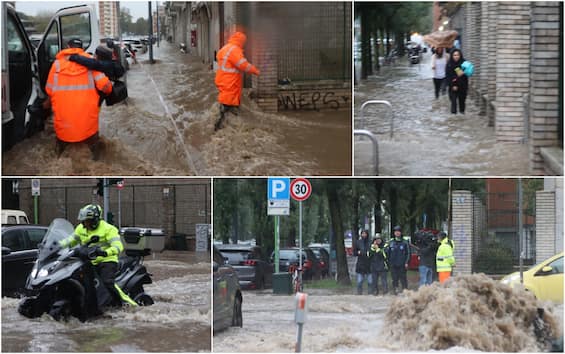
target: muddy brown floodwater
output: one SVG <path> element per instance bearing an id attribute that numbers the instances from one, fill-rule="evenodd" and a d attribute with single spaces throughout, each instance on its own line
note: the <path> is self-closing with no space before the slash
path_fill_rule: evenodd
<path id="1" fill-rule="evenodd" d="M 542 306 L 546 311 L 547 324 L 553 333 L 562 333 L 563 323 L 563 306 L 537 302 L 529 294 L 515 292 L 483 275 L 452 277 L 453 282 L 442 286 L 437 283 L 416 291 L 406 291 L 397 296 L 352 295 L 347 292 L 324 289 L 307 289 L 307 319 L 304 325 L 302 352 L 396 352 L 419 351 L 473 352 L 488 351 L 539 351 L 545 349 L 536 342 L 532 324 L 528 325 L 537 306 Z M 295 296 L 273 295 L 271 290 L 247 291 L 243 293 L 243 328 L 232 327 L 213 336 L 213 351 L 218 352 L 294 352 L 297 330 L 294 318 Z"/>
<path id="2" fill-rule="evenodd" d="M 497 142 L 493 126 L 489 128 L 487 117 L 479 115 L 478 108 L 471 97 L 466 98 L 467 107 L 465 115 L 452 115 L 449 110 L 450 104 L 448 96 L 440 96 L 440 100 L 435 101 L 429 55 L 425 53 L 422 65 L 410 65 L 405 58 L 400 59 L 396 65 L 381 68 L 381 72 L 362 81 L 354 87 L 355 109 L 355 128 L 359 129 L 362 125 L 360 114 L 361 105 L 368 100 L 386 100 L 391 103 L 394 113 L 394 136 L 390 139 L 390 113 L 381 106 L 370 106 L 365 109 L 365 128 L 377 134 L 380 160 L 379 175 L 404 176 L 437 175 L 529 175 L 528 144 L 520 144 Z M 355 175 L 374 175 L 374 164 L 372 160 L 372 149 L 368 139 L 356 137 L 355 142 Z"/>
<path id="3" fill-rule="evenodd" d="M 126 104 L 120 104 L 110 107 L 102 106 L 100 116 L 100 132 L 104 142 L 98 161 L 91 160 L 88 149 L 81 147 L 70 149 L 57 158 L 54 149 L 54 134 L 51 119 L 45 131 L 21 142 L 8 151 L 3 152 L 2 167 L 4 175 L 276 175 L 351 175 L 351 111 L 295 112 L 264 113 L 247 96 L 249 92 L 245 89 L 239 116 L 228 115 L 224 128 L 214 133 L 214 123 L 219 116 L 219 106 L 216 101 L 217 90 L 214 84 L 214 72 L 200 62 L 198 58 L 180 52 L 171 44 L 161 42 L 161 48 L 155 48 L 156 65 L 148 65 L 147 54 L 138 56 L 140 63 L 131 66 L 127 77 L 129 97 Z"/>
<path id="4" fill-rule="evenodd" d="M 67 322 L 57 322 L 47 315 L 36 319 L 28 319 L 18 314 L 17 309 L 18 299 L 2 298 L 2 352 L 139 352 L 143 351 L 158 352 L 209 352 L 211 348 L 210 339 L 211 326 L 210 275 L 210 256 L 208 252 L 179 252 L 167 251 L 162 254 L 146 257 L 145 264 L 149 272 L 153 274 L 153 283 L 145 287 L 146 292 L 152 296 L 156 303 L 152 306 L 120 309 L 84 323 L 72 318 Z"/>

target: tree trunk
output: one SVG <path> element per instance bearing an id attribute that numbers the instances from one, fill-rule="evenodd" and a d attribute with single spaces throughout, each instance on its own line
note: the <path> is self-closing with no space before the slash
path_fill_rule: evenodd
<path id="1" fill-rule="evenodd" d="M 380 233 L 382 236 L 382 223 L 381 202 L 382 182 L 380 181 L 375 181 L 374 184 L 376 200 L 375 221 L 375 232 Z"/>
<path id="2" fill-rule="evenodd" d="M 361 79 L 367 79 L 368 75 L 372 75 L 372 60 L 371 56 L 370 35 L 370 30 L 369 11 L 362 11 L 361 16 L 361 61 L 362 66 Z"/>
<path id="3" fill-rule="evenodd" d="M 374 38 L 375 54 L 375 66 L 377 71 L 380 71 L 380 63 L 379 58 L 380 52 L 378 42 L 378 31 L 375 31 L 373 35 L 371 36 Z"/>
<path id="4" fill-rule="evenodd" d="M 326 191 L 328 199 L 328 203 L 330 211 L 332 228 L 335 232 L 336 248 L 337 272 L 337 282 L 341 285 L 350 286 L 351 284 L 344 244 L 344 236 L 340 200 L 337 193 L 337 187 L 339 189 L 340 181 L 329 180 L 326 185 Z"/>
<path id="5" fill-rule="evenodd" d="M 359 212 L 359 195 L 356 181 L 352 179 L 351 184 L 352 182 L 352 190 L 353 212 L 353 222 L 352 227 L 353 239 L 356 239 L 359 235 L 359 219 L 360 221 Z"/>
<path id="6" fill-rule="evenodd" d="M 397 195 L 397 191 L 395 186 L 391 186 L 389 193 L 390 207 L 390 211 L 391 221 L 392 227 L 399 225 L 398 222 L 398 218 Z"/>

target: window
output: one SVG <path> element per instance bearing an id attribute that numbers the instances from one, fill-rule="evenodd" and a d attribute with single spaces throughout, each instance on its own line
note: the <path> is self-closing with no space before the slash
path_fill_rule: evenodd
<path id="1" fill-rule="evenodd" d="M 12 252 L 24 250 L 23 237 L 23 233 L 19 230 L 13 230 L 11 231 L 7 231 L 2 234 L 2 246 L 5 247 L 9 247 Z"/>
<path id="2" fill-rule="evenodd" d="M 56 55 L 60 50 L 58 38 L 59 39 L 57 22 L 53 21 L 48 31 L 44 41 L 44 57 L 47 61 L 51 62 L 55 60 Z"/>
<path id="3" fill-rule="evenodd" d="M 563 272 L 563 257 L 560 257 L 560 258 L 556 260 L 549 264 L 553 269 L 552 273 L 557 274 L 562 274 Z"/>
<path id="4" fill-rule="evenodd" d="M 7 29 L 7 41 L 8 51 L 11 53 L 25 52 L 26 51 L 24 43 L 20 33 L 17 28 L 14 18 L 10 16 L 9 19 Z"/>
<path id="5" fill-rule="evenodd" d="M 30 242 L 29 247 L 32 248 L 37 248 L 37 245 L 42 242 L 43 239 L 46 232 L 46 230 L 42 229 L 31 229 L 27 231 L 27 234 Z"/>
<path id="6" fill-rule="evenodd" d="M 11 215 L 7 217 L 7 224 L 17 224 L 17 220 L 15 216 Z"/>
<path id="7" fill-rule="evenodd" d="M 29 223 L 27 217 L 25 216 L 19 216 L 19 224 L 27 224 Z"/>
<path id="8" fill-rule="evenodd" d="M 83 48 L 88 48 L 92 41 L 90 29 L 90 15 L 87 11 L 86 13 L 74 14 L 60 17 L 62 33 L 63 45 L 64 45 L 70 40 L 74 38 L 80 38 L 83 43 Z"/>

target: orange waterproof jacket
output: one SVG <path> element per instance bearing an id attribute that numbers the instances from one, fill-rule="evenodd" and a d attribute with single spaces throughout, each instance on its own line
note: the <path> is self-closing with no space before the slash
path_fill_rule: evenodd
<path id="1" fill-rule="evenodd" d="M 54 127 L 57 138 L 66 142 L 81 142 L 98 132 L 99 96 L 97 89 L 107 94 L 112 93 L 112 85 L 108 78 L 101 72 L 90 70 L 83 66 L 68 60 L 69 55 L 76 54 L 91 57 L 80 48 L 69 48 L 61 51 L 57 54 L 55 62 L 51 66 L 46 86 L 46 93 L 50 96 L 54 117 Z"/>
<path id="2" fill-rule="evenodd" d="M 243 53 L 243 48 L 246 41 L 246 35 L 240 32 L 236 32 L 230 38 L 228 42 L 217 54 L 218 69 L 216 73 L 215 83 L 219 91 L 218 101 L 223 104 L 233 106 L 239 106 L 240 102 L 243 83 L 243 72 L 259 75 L 259 71 L 255 66 L 248 62 Z"/>

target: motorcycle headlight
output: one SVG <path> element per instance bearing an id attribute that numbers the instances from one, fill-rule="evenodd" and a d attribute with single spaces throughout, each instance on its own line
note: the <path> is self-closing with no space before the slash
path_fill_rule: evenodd
<path id="1" fill-rule="evenodd" d="M 38 272 L 38 276 L 41 277 L 43 277 L 47 276 L 49 272 L 48 271 L 47 269 L 43 268 Z"/>
<path id="2" fill-rule="evenodd" d="M 38 270 L 36 266 L 35 265 L 31 272 L 31 276 L 32 278 L 36 278 L 36 276 L 38 272 Z"/>

